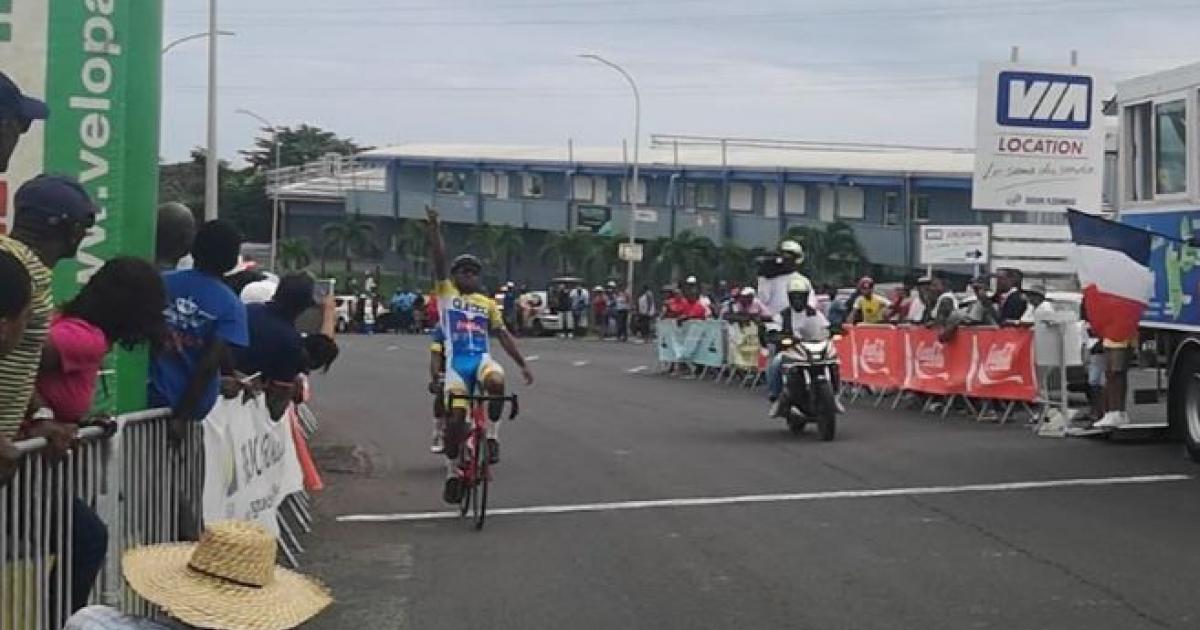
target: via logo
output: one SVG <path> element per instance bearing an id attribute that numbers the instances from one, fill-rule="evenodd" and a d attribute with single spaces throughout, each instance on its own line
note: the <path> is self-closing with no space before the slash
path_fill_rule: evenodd
<path id="1" fill-rule="evenodd" d="M 1009 126 L 1073 130 L 1082 130 L 1091 128 L 1093 88 L 1092 77 L 1086 76 L 1017 71 L 1001 71 L 998 80 L 997 121 L 999 125 Z"/>

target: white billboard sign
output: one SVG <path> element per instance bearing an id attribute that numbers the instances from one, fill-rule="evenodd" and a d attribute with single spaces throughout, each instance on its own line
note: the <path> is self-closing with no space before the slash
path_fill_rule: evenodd
<path id="1" fill-rule="evenodd" d="M 989 259 L 989 226 L 920 226 L 919 255 L 920 263 L 924 265 L 963 265 L 986 264 Z"/>
<path id="2" fill-rule="evenodd" d="M 1097 74 L 1075 68 L 1034 67 L 1016 64 L 983 64 L 980 69 L 978 89 L 975 168 L 971 206 L 978 210 L 1062 212 L 1069 208 L 1095 213 L 1101 211 L 1104 164 L 1105 127 L 1102 109 L 1103 94 Z"/>

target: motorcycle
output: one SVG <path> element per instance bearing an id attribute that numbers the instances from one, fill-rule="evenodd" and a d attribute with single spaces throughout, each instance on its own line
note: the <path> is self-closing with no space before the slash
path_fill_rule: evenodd
<path id="1" fill-rule="evenodd" d="M 829 441 L 835 438 L 838 407 L 836 401 L 834 370 L 838 364 L 838 357 L 831 339 L 816 341 L 796 341 L 786 337 L 780 341 L 780 351 L 783 357 L 781 367 L 784 385 L 780 407 L 792 434 L 801 434 L 809 422 L 816 422 L 821 440 Z"/>

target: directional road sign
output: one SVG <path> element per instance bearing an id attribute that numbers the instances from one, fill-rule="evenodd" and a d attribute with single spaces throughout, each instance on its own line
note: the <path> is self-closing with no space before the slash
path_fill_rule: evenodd
<path id="1" fill-rule="evenodd" d="M 981 265 L 989 262 L 989 226 L 921 226 L 919 247 L 920 263 L 924 265 Z"/>

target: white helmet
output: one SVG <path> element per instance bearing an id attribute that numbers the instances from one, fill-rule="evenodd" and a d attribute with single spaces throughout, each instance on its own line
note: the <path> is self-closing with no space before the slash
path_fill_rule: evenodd
<path id="1" fill-rule="evenodd" d="M 798 263 L 804 259 L 804 250 L 800 243 L 792 239 L 788 239 L 781 242 L 778 250 L 782 253 L 788 253 L 793 255 L 796 259 Z"/>

